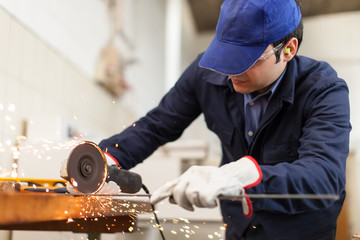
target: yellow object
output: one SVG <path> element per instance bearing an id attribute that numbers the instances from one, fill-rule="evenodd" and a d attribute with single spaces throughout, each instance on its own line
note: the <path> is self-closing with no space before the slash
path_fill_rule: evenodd
<path id="1" fill-rule="evenodd" d="M 66 186 L 66 180 L 56 179 L 41 179 L 23 178 L 0 178 L 0 185 L 2 181 L 11 182 L 15 182 L 20 184 L 23 185 L 27 184 L 29 186 L 34 185 L 41 186 L 45 187 L 63 185 L 61 186 Z"/>
<path id="2" fill-rule="evenodd" d="M 290 54 L 290 48 L 285 48 L 285 54 Z"/>

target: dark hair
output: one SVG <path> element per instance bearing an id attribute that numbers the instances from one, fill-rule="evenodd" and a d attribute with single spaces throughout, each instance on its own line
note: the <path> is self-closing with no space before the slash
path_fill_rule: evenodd
<path id="1" fill-rule="evenodd" d="M 282 43 L 285 45 L 290 39 L 294 37 L 295 38 L 298 40 L 298 50 L 300 46 L 303 39 L 303 23 L 301 18 L 300 22 L 295 30 L 288 35 L 282 39 L 277 41 L 272 44 L 274 47 Z M 276 58 L 276 62 L 277 64 L 280 60 L 281 51 L 276 51 L 275 54 Z M 301 8 L 301 4 L 296 0 L 295 1 Z"/>

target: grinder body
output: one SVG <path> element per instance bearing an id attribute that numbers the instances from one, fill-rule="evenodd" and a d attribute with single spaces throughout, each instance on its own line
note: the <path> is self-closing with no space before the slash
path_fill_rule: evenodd
<path id="1" fill-rule="evenodd" d="M 95 194 L 100 191 L 100 190 L 106 182 L 112 181 L 119 185 L 122 192 L 131 193 L 136 193 L 141 189 L 142 183 L 141 176 L 123 169 L 119 166 L 109 157 L 94 143 L 87 141 L 85 141 L 78 144 L 71 152 L 67 160 L 62 163 L 61 171 L 60 173 L 61 177 L 70 182 L 70 183 L 79 193 L 88 194 Z"/>

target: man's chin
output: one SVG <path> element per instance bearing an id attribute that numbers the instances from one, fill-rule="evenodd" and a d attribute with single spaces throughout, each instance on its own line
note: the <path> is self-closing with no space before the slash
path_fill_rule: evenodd
<path id="1" fill-rule="evenodd" d="M 249 89 L 238 87 L 234 86 L 234 88 L 235 92 L 243 94 L 248 94 L 253 92 L 255 92 Z"/>

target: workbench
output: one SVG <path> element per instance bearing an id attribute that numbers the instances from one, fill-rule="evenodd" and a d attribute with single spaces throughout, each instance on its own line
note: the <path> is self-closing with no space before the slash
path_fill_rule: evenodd
<path id="1" fill-rule="evenodd" d="M 100 233 L 125 232 L 132 232 L 136 227 L 136 218 L 138 214 L 148 213 L 152 212 L 151 205 L 148 198 L 125 195 L 109 196 L 83 196 L 85 195 L 77 196 L 67 194 L 49 193 L 40 193 L 12 192 L 0 191 L 0 229 L 5 230 L 28 230 L 67 231 L 89 233 L 89 239 L 99 239 Z"/>

